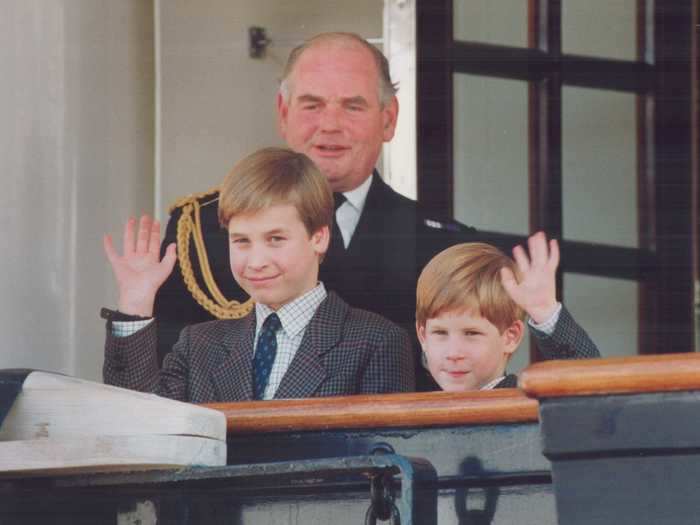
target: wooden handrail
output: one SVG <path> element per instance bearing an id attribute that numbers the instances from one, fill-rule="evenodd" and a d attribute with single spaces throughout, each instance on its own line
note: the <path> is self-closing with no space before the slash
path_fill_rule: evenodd
<path id="1" fill-rule="evenodd" d="M 641 393 L 700 390 L 700 353 L 683 353 L 677 354 L 653 355 L 599 359 L 539 362 L 529 367 L 520 374 L 519 385 L 529 396 L 537 398 L 617 394 L 624 393 Z"/>
<path id="2" fill-rule="evenodd" d="M 227 429 L 229 434 L 343 429 L 441 426 L 461 424 L 476 424 L 534 422 L 538 420 L 538 403 L 517 389 L 500 389 L 491 391 L 450 393 L 446 392 L 371 395 L 226 403 L 212 403 L 203 405 L 221 411 L 227 416 Z"/>

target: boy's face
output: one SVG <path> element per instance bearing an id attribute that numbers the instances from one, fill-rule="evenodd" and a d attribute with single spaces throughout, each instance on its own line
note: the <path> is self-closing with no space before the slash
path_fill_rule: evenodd
<path id="1" fill-rule="evenodd" d="M 228 223 L 230 264 L 234 278 L 255 302 L 260 302 L 275 310 L 302 295 L 317 285 L 319 258 L 328 248 L 329 234 L 328 227 L 324 227 L 310 236 L 292 204 L 278 204 L 255 213 L 233 216 Z"/>
<path id="2" fill-rule="evenodd" d="M 516 321 L 501 334 L 495 325 L 485 318 L 466 311 L 448 311 L 434 318 L 428 319 L 425 326 L 417 325 L 418 337 L 426 357 L 429 372 L 444 391 L 454 391 L 477 390 L 494 379 L 504 374 L 506 363 L 519 344 L 522 338 L 524 326 L 522 321 Z"/>

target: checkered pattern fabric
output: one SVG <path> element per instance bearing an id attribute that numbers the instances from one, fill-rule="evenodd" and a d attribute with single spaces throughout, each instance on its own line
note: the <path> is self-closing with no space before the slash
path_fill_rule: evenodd
<path id="1" fill-rule="evenodd" d="M 601 355 L 597 347 L 585 331 L 573 318 L 564 305 L 563 305 L 553 333 L 549 334 L 530 327 L 531 332 L 534 336 L 543 359 L 569 359 L 592 358 L 600 357 Z"/>
<path id="2" fill-rule="evenodd" d="M 305 330 L 316 311 L 327 295 L 324 285 L 320 282 L 316 287 L 294 300 L 279 308 L 276 312 L 264 304 L 256 303 L 255 309 L 256 321 L 256 337 L 255 348 L 257 348 L 260 335 L 265 320 L 273 313 L 279 316 L 282 329 L 277 331 L 276 336 L 277 350 L 268 381 L 262 399 L 272 399 L 289 367 L 302 341 Z"/>
<path id="3" fill-rule="evenodd" d="M 157 354 L 156 322 L 127 337 L 115 337 L 107 330 L 103 376 L 105 383 L 195 403 L 253 400 L 253 360 L 256 325 L 256 312 L 241 319 L 213 321 L 184 327 L 178 341 L 159 368 Z M 376 314 L 350 307 L 332 291 L 319 305 L 303 333 L 301 343 L 274 394 L 274 398 L 297 398 L 414 391 L 415 386 L 414 355 L 407 332 Z M 281 308 L 278 312 L 282 325 L 277 337 L 287 329 Z M 280 356 L 279 340 L 277 361 Z"/>
<path id="4" fill-rule="evenodd" d="M 281 321 L 276 313 L 272 313 L 265 319 L 258 337 L 253 363 L 253 371 L 254 399 L 262 399 L 266 388 L 277 352 L 277 347 L 276 332 L 281 326 Z"/>
<path id="5" fill-rule="evenodd" d="M 549 335 L 553 334 L 560 316 L 563 305 L 558 302 L 555 310 L 549 318 L 541 323 L 536 323 L 532 318 L 528 318 L 528 325 L 537 330 L 545 334 Z"/>
<path id="6" fill-rule="evenodd" d="M 147 319 L 149 320 L 129 321 L 112 321 L 112 334 L 117 337 L 126 337 L 133 334 L 147 326 L 155 320 L 153 319 Z"/>

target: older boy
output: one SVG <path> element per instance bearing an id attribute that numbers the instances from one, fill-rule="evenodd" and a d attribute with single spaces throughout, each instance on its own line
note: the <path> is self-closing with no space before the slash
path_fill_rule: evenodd
<path id="1" fill-rule="evenodd" d="M 135 219 L 127 222 L 123 257 L 117 254 L 109 237 L 105 237 L 105 249 L 119 284 L 119 312 L 109 312 L 104 371 L 105 382 L 186 401 L 202 402 L 340 395 L 408 391 L 414 388 L 412 349 L 406 332 L 376 314 L 352 308 L 318 282 L 319 263 L 328 249 L 334 201 L 328 183 L 306 156 L 285 149 L 269 148 L 254 153 L 237 164 L 222 184 L 218 220 L 228 231 L 231 270 L 236 281 L 256 301 L 255 309 L 244 318 L 213 321 L 187 327 L 158 371 L 156 329 L 151 319 L 155 294 L 174 266 L 174 246 L 169 246 L 162 261 L 158 261 L 159 225 L 142 216 L 137 236 L 134 240 Z M 121 333 L 123 326 L 112 326 L 112 321 L 135 319 L 144 324 L 134 333 Z"/>
<path id="2" fill-rule="evenodd" d="M 433 258 L 420 275 L 417 290 L 416 327 L 428 370 L 442 390 L 455 391 L 513 387 L 517 386 L 517 376 L 505 372 L 507 363 L 518 347 L 524 334 L 524 319 L 527 312 L 530 327 L 545 358 L 558 359 L 599 357 L 598 349 L 583 330 L 556 299 L 555 273 L 560 258 L 556 240 L 549 241 L 549 248 L 544 234 L 539 232 L 528 239 L 530 258 L 520 246 L 514 249 L 514 261 L 492 246 L 481 243 L 465 243 L 448 248 Z"/>

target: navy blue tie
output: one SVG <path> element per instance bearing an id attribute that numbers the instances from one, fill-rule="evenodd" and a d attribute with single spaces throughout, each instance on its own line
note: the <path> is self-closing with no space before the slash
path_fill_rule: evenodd
<path id="1" fill-rule="evenodd" d="M 345 247 L 341 232 L 337 223 L 336 216 L 334 212 L 330 245 L 328 251 L 328 256 L 335 257 L 342 256 L 345 252 Z M 334 207 L 335 211 L 348 199 L 341 193 L 334 193 Z"/>
<path id="2" fill-rule="evenodd" d="M 277 349 L 276 332 L 281 326 L 280 320 L 276 313 L 271 313 L 265 320 L 261 328 L 256 347 L 253 364 L 253 377 L 254 399 L 262 399 L 269 380 L 270 374 L 275 358 Z"/>

